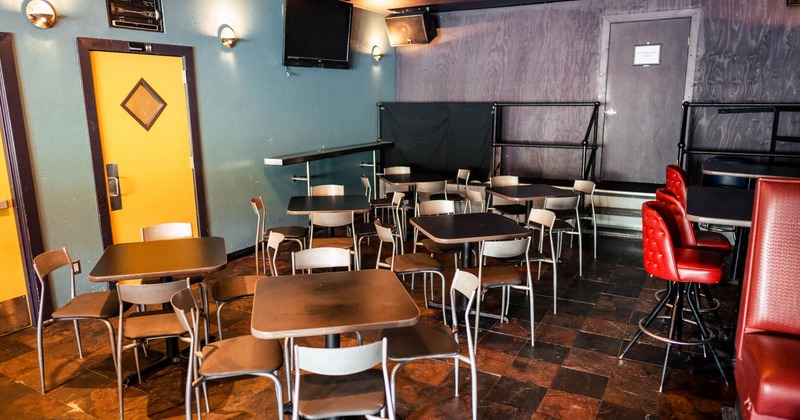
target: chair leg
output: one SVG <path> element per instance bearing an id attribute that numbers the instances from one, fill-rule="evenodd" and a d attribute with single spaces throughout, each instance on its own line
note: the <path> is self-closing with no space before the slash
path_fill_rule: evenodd
<path id="1" fill-rule="evenodd" d="M 700 331 L 701 339 L 705 340 L 710 337 L 710 332 L 708 331 L 702 318 L 699 309 L 693 301 L 689 299 L 689 305 L 694 318 Z M 729 385 L 715 349 L 709 341 L 705 346 L 710 354 L 711 354 L 726 385 Z"/>
<path id="2" fill-rule="evenodd" d="M 627 352 L 640 337 L 643 333 L 642 327 L 647 328 L 666 305 L 673 293 L 674 286 L 672 282 L 669 282 L 667 291 L 645 320 L 640 320 L 639 325 L 639 329 L 629 343 L 618 357 L 621 360 Z"/>
<path id="3" fill-rule="evenodd" d="M 116 369 L 117 363 L 115 339 L 113 325 L 108 320 L 104 319 L 100 321 L 102 321 L 106 326 L 109 333 L 110 342 L 111 346 L 112 354 L 112 360 Z"/>
<path id="4" fill-rule="evenodd" d="M 41 315 L 40 311 L 39 318 L 37 325 L 37 349 L 39 368 L 41 390 L 41 394 L 44 395 L 45 393 L 45 384 L 44 365 L 43 342 L 42 336 L 43 334 L 43 329 Z"/>
<path id="5" fill-rule="evenodd" d="M 79 359 L 83 359 L 82 347 L 81 340 L 79 322 L 78 320 L 73 320 L 73 322 L 75 333 L 78 351 Z"/>
<path id="6" fill-rule="evenodd" d="M 219 340 L 222 340 L 223 338 L 222 317 L 221 316 L 222 309 L 225 305 L 228 302 L 225 302 L 215 301 L 216 307 L 216 313 L 218 328 L 218 335 Z"/>

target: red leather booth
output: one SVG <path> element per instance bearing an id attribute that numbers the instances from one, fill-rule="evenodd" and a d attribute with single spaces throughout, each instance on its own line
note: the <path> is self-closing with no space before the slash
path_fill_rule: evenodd
<path id="1" fill-rule="evenodd" d="M 800 180 L 770 179 L 760 178 L 757 184 L 751 230 L 736 333 L 736 357 L 734 373 L 743 418 L 770 419 L 777 418 L 800 419 Z"/>

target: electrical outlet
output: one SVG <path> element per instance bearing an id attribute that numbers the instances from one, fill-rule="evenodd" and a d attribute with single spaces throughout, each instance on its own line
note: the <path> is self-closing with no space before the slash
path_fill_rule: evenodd
<path id="1" fill-rule="evenodd" d="M 76 261 L 72 261 L 72 269 L 74 274 L 79 274 L 81 273 L 81 269 L 80 260 L 74 260 Z"/>

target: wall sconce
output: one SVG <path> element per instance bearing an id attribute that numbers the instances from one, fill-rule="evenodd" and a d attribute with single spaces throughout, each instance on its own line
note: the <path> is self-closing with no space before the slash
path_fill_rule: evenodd
<path id="1" fill-rule="evenodd" d="M 238 37 L 235 31 L 228 25 L 223 25 L 220 30 L 219 35 L 222 43 L 225 47 L 229 48 L 233 48 L 238 40 Z"/>
<path id="2" fill-rule="evenodd" d="M 45 29 L 53 27 L 55 24 L 57 19 L 55 11 L 49 3 L 43 0 L 31 0 L 26 7 L 26 15 L 30 22 L 35 26 L 39 28 Z"/>
<path id="3" fill-rule="evenodd" d="M 374 45 L 372 49 L 372 55 L 375 61 L 377 62 L 381 59 L 383 55 L 381 50 L 378 45 Z"/>

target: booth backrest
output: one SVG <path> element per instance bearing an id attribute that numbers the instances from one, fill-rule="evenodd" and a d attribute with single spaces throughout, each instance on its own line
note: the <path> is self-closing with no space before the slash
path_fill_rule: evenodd
<path id="1" fill-rule="evenodd" d="M 743 335 L 760 331 L 800 336 L 800 318 L 797 314 L 800 303 L 800 277 L 797 273 L 800 269 L 800 179 L 789 180 L 760 178 L 757 184 L 742 292 L 736 340 L 736 349 L 741 348 Z"/>

